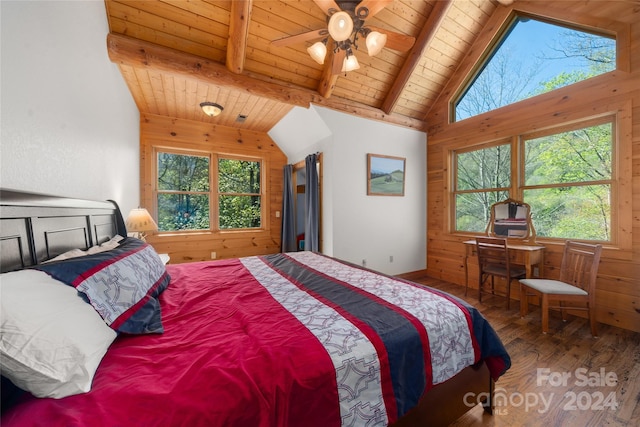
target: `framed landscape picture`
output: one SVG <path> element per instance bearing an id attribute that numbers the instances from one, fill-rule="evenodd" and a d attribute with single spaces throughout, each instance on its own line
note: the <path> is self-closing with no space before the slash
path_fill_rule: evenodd
<path id="1" fill-rule="evenodd" d="M 406 160 L 405 158 L 373 154 L 369 153 L 367 157 L 367 195 L 404 196 L 405 174 L 405 166 Z"/>

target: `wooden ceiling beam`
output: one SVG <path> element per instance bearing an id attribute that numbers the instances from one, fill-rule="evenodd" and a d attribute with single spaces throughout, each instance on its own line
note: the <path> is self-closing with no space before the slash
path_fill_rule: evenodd
<path id="1" fill-rule="evenodd" d="M 321 96 L 329 99 L 335 87 L 339 74 L 334 72 L 334 61 L 343 60 L 341 59 L 336 59 L 336 53 L 330 48 L 329 51 L 325 59 L 325 63 L 319 84 L 317 89 Z"/>
<path id="2" fill-rule="evenodd" d="M 360 117 L 392 124 L 414 129 L 426 132 L 426 122 L 399 114 L 394 113 L 390 114 L 386 113 L 380 109 L 364 104 L 345 99 L 340 97 L 333 96 L 328 99 L 321 97 L 311 103 L 322 106 Z"/>
<path id="3" fill-rule="evenodd" d="M 318 86 L 318 93 L 325 98 L 329 98 L 332 93 L 338 78 L 338 74 L 333 74 L 331 66 L 325 66 Z"/>
<path id="4" fill-rule="evenodd" d="M 378 108 L 344 98 L 335 96 L 328 98 L 323 97 L 319 93 L 309 90 L 310 99 L 310 103 L 365 118 L 419 130 L 426 130 L 426 122 L 403 115 L 394 113 L 388 114 Z M 259 81 L 271 82 L 273 79 L 263 75 L 245 71 L 245 75 Z M 298 87 L 286 82 L 278 82 L 284 86 L 294 88 Z"/>
<path id="5" fill-rule="evenodd" d="M 227 48 L 226 64 L 228 70 L 239 75 L 243 72 L 246 53 L 247 41 L 253 0 L 236 0 L 231 2 L 229 33 Z"/>
<path id="6" fill-rule="evenodd" d="M 109 33 L 107 37 L 108 54 L 111 61 L 117 64 L 169 73 L 178 76 L 200 80 L 204 82 L 239 91 L 256 96 L 260 96 L 286 103 L 307 108 L 310 106 L 309 93 L 305 90 L 285 87 L 276 83 L 264 82 L 259 82 L 243 74 L 230 73 L 223 64 L 205 58 L 119 34 Z"/>
<path id="7" fill-rule="evenodd" d="M 298 87 L 285 82 L 274 82 L 272 78 L 244 71 L 241 75 L 228 71 L 224 65 L 205 58 L 119 34 L 110 33 L 107 37 L 107 49 L 110 60 L 115 64 L 162 72 L 188 79 L 196 79 L 206 83 L 245 93 L 250 95 L 263 97 L 287 104 L 309 108 L 311 103 L 362 117 L 421 130 L 425 130 L 425 122 L 399 114 L 389 114 L 379 109 L 339 97 L 325 98 L 315 91 Z"/>
<path id="8" fill-rule="evenodd" d="M 404 63 L 392 86 L 386 96 L 381 108 L 384 112 L 389 113 L 394 109 L 404 89 L 416 67 L 422 58 L 433 38 L 437 29 L 441 24 L 452 4 L 452 0 L 444 0 L 442 1 L 436 1 L 430 14 L 426 22 L 416 40 L 415 44 Z"/>

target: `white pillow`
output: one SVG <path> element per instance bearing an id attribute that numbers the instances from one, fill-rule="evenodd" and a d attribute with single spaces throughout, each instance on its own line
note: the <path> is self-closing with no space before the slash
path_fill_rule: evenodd
<path id="1" fill-rule="evenodd" d="M 28 270 L 0 274 L 0 366 L 3 375 L 11 380 L 14 384 L 38 397 L 60 398 L 89 391 L 96 370 L 104 355 L 118 334 L 106 325 L 98 313 L 78 295 L 76 289 L 54 279 L 42 271 Z"/>
<path id="2" fill-rule="evenodd" d="M 117 247 L 120 241 L 125 238 L 121 236 L 117 235 L 105 242 L 100 245 L 96 245 L 86 250 L 76 249 L 71 250 L 57 256 L 56 257 L 44 262 L 49 262 L 58 261 L 84 256 L 107 251 L 111 250 Z"/>

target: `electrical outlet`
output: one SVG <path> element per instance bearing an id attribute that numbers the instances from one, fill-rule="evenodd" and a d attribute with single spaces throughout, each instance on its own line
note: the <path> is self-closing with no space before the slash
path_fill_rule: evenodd
<path id="1" fill-rule="evenodd" d="M 393 255 L 390 255 L 389 258 L 389 262 L 392 263 L 394 262 L 394 258 Z"/>
<path id="2" fill-rule="evenodd" d="M 217 257 L 217 253 L 215 252 L 211 252 L 211 259 L 216 259 Z"/>
<path id="3" fill-rule="evenodd" d="M 365 267 L 366 267 L 366 259 L 363 259 L 362 262 L 362 266 Z"/>

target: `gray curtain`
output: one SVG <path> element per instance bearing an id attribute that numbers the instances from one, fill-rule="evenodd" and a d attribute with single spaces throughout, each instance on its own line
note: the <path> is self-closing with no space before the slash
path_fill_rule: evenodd
<path id="1" fill-rule="evenodd" d="M 305 250 L 317 252 L 319 249 L 319 188 L 317 166 L 317 154 L 310 154 L 305 160 L 306 175 L 305 198 L 305 210 L 306 214 L 305 223 Z"/>
<path id="2" fill-rule="evenodd" d="M 284 166 L 284 188 L 282 212 L 281 250 L 283 252 L 289 252 L 296 251 L 297 247 L 295 225 L 295 214 L 294 203 L 295 205 L 293 186 L 293 165 L 289 164 Z"/>

